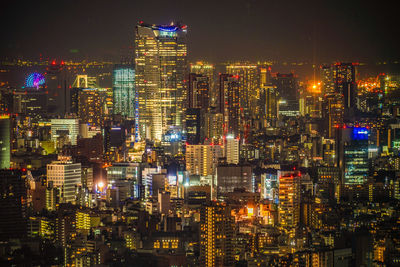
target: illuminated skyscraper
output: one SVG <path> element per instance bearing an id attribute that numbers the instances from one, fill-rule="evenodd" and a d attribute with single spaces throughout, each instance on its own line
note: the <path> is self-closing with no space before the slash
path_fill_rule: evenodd
<path id="1" fill-rule="evenodd" d="M 218 113 L 222 113 L 224 117 L 224 134 L 232 134 L 235 138 L 239 136 L 242 129 L 241 125 L 242 117 L 242 110 L 240 104 L 240 90 L 239 77 L 227 74 L 220 74 L 219 79 L 219 86 L 218 109 Z"/>
<path id="2" fill-rule="evenodd" d="M 207 112 L 209 108 L 210 86 L 210 82 L 208 77 L 202 75 L 191 73 L 189 74 L 188 89 L 188 108 L 200 108 L 203 112 Z"/>
<path id="3" fill-rule="evenodd" d="M 343 124 L 343 117 L 344 111 L 342 98 L 339 94 L 335 93 L 331 94 L 328 94 L 324 96 L 324 116 L 328 125 L 328 129 L 327 134 L 328 138 L 334 138 L 336 135 L 336 128 L 341 127 Z"/>
<path id="4" fill-rule="evenodd" d="M 78 115 L 82 123 L 87 123 L 93 126 L 101 126 L 103 119 L 102 114 L 103 116 L 103 105 L 102 107 L 103 99 L 101 93 L 96 89 L 84 89 L 79 92 L 78 97 Z"/>
<path id="5" fill-rule="evenodd" d="M 223 115 L 222 113 L 215 113 L 212 112 L 205 114 L 205 118 L 204 129 L 205 137 L 209 139 L 213 139 L 213 140 L 217 141 L 222 139 L 224 134 L 223 127 L 224 120 Z"/>
<path id="6" fill-rule="evenodd" d="M 300 173 L 295 171 L 284 171 L 278 172 L 279 182 L 279 221 L 282 226 L 287 227 L 295 227 L 298 223 L 300 219 Z"/>
<path id="7" fill-rule="evenodd" d="M 214 267 L 215 266 L 234 266 L 234 242 L 233 238 L 234 230 L 234 219 L 231 215 L 230 210 L 225 204 L 216 202 L 202 207 L 200 217 L 200 266 Z"/>
<path id="8" fill-rule="evenodd" d="M 269 123 L 270 124 L 277 120 L 278 116 L 278 104 L 279 98 L 278 93 L 275 87 L 271 85 L 269 86 L 262 86 L 260 89 L 259 108 L 260 108 L 259 112 L 260 118 L 264 121 Z"/>
<path id="9" fill-rule="evenodd" d="M 343 183 L 346 185 L 357 185 L 365 183 L 367 181 L 369 168 L 368 159 L 368 142 L 369 130 L 364 127 L 347 127 L 338 129 L 340 133 L 338 138 L 339 152 L 338 150 L 339 158 L 339 166 L 342 170 Z"/>
<path id="10" fill-rule="evenodd" d="M 333 77 L 335 89 L 335 92 L 343 95 L 343 104 L 345 112 L 345 116 L 353 113 L 356 106 L 357 85 L 356 82 L 356 71 L 354 63 L 337 63 L 333 65 Z"/>
<path id="11" fill-rule="evenodd" d="M 186 100 L 185 85 L 186 60 L 187 54 L 186 35 L 187 25 L 154 25 L 139 23 L 136 27 L 136 36 L 135 40 L 136 52 L 135 56 L 136 70 L 136 88 L 138 92 L 139 102 L 139 129 L 142 139 L 162 140 L 163 134 L 168 131 L 170 126 L 182 126 L 184 114 L 184 101 Z"/>
<path id="12" fill-rule="evenodd" d="M 335 127 L 340 127 L 344 124 L 344 119 L 350 119 L 354 117 L 356 109 L 356 97 L 357 93 L 356 74 L 356 64 L 352 63 L 336 63 L 330 67 L 326 66 L 321 67 L 322 73 L 322 86 L 324 94 L 324 116 L 328 123 L 327 127 L 328 129 L 327 133 L 329 138 L 335 137 Z"/>
<path id="13" fill-rule="evenodd" d="M 227 73 L 235 76 L 238 78 L 239 86 L 239 91 L 240 105 L 243 110 L 244 115 L 246 119 L 251 118 L 256 113 L 257 101 L 259 94 L 259 80 L 258 69 L 257 65 L 247 64 L 234 64 L 226 66 Z"/>
<path id="14" fill-rule="evenodd" d="M 279 114 L 286 116 L 296 116 L 300 115 L 299 108 L 299 87 L 297 77 L 292 73 L 285 74 L 277 73 L 273 80 L 273 84 L 276 88 L 281 100 L 279 102 Z"/>
<path id="15" fill-rule="evenodd" d="M 209 106 L 215 106 L 216 101 L 217 97 L 217 94 L 215 86 L 215 67 L 214 65 L 203 62 L 197 62 L 193 64 L 190 64 L 190 73 L 194 73 L 208 78 L 209 86 Z"/>
<path id="16" fill-rule="evenodd" d="M 11 132 L 10 125 L 10 119 L 8 115 L 0 115 L 0 169 L 6 169 L 10 168 L 10 155 L 11 149 L 10 151 L 11 141 L 10 136 Z"/>
<path id="17" fill-rule="evenodd" d="M 135 72 L 132 66 L 126 65 L 116 65 L 113 71 L 113 113 L 118 114 L 130 118 L 135 118 L 136 112 L 138 110 L 136 106 L 135 76 Z"/>
<path id="18" fill-rule="evenodd" d="M 210 82 L 209 77 L 205 76 L 201 74 L 190 73 L 188 81 L 187 99 L 186 120 L 185 118 L 186 125 L 187 137 L 188 143 L 193 144 L 197 144 L 204 139 L 205 134 L 204 130 L 205 120 L 205 114 L 208 113 L 210 106 Z"/>
<path id="19" fill-rule="evenodd" d="M 331 94 L 335 92 L 335 88 L 333 78 L 333 71 L 330 65 L 324 65 L 320 67 L 321 69 L 322 90 L 322 92 L 325 94 Z"/>

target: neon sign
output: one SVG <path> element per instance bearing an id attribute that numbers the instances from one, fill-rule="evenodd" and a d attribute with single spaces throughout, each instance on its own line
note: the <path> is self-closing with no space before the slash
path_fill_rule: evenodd
<path id="1" fill-rule="evenodd" d="M 353 139 L 356 140 L 368 140 L 368 136 L 369 132 L 367 128 L 363 127 L 354 127 L 353 130 Z"/>
<path id="2" fill-rule="evenodd" d="M 39 89 L 39 85 L 40 86 L 45 84 L 45 79 L 43 75 L 35 72 L 36 73 L 31 73 L 26 79 L 26 84 L 25 82 L 26 87 Z"/>

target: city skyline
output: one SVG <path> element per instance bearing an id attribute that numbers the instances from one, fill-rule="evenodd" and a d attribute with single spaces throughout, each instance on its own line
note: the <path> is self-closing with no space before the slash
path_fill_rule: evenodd
<path id="1" fill-rule="evenodd" d="M 0 46 L 6 57 L 0 56 L 0 266 L 94 266 L 245 267 L 257 266 L 342 267 L 373 267 L 400 266 L 400 66 L 395 43 L 389 42 L 396 30 L 381 27 L 395 22 L 393 10 L 388 11 L 383 3 L 373 7 L 358 1 L 321 2 L 317 1 L 282 3 L 274 0 L 206 1 L 83 2 L 62 0 L 58 3 L 44 1 L 21 10 L 15 21 L 11 19 L 16 6 L 8 2 L 3 20 L 12 22 L 9 28 L 2 30 L 7 39 Z"/>

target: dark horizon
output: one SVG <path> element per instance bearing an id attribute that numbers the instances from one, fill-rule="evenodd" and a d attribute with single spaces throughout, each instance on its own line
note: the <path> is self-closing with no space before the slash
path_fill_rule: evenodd
<path id="1" fill-rule="evenodd" d="M 112 2 L 103 0 L 82 2 L 61 0 L 56 3 L 44 0 L 33 4 L 27 1 L 17 2 L 7 2 L 1 12 L 2 30 L 3 41 L 0 45 L 1 58 L 12 57 L 37 58 L 41 55 L 45 58 L 61 57 L 68 59 L 107 59 L 116 61 L 131 54 L 134 43 L 134 27 L 138 21 L 154 24 L 168 24 L 173 21 L 188 24 L 188 56 L 191 61 L 202 60 L 217 62 L 232 60 L 256 60 L 295 61 L 306 61 L 318 64 L 326 62 L 343 61 L 376 62 L 400 59 L 400 53 L 396 47 L 400 30 L 393 27 L 397 24 L 395 11 L 384 3 L 373 5 L 357 0 L 349 2 L 343 0 L 326 2 L 312 1 L 303 2 L 297 1 L 284 5 L 277 1 L 250 0 L 193 2 L 181 1 L 158 1 L 138 2 L 122 1 Z"/>

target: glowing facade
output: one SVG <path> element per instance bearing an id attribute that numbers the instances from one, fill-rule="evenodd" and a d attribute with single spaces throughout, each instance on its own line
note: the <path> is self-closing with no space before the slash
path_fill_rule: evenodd
<path id="1" fill-rule="evenodd" d="M 61 189 L 61 196 L 64 203 L 72 202 L 73 204 L 75 201 L 76 193 L 76 186 L 81 185 L 81 163 L 64 162 L 60 161 L 56 161 L 47 165 L 47 183 L 52 182 L 54 186 Z"/>
<path id="2" fill-rule="evenodd" d="M 227 163 L 230 164 L 238 164 L 239 162 L 239 140 L 231 136 L 227 136 L 226 139 L 226 155 Z"/>
<path id="3" fill-rule="evenodd" d="M 162 140 L 163 134 L 168 130 L 170 126 L 182 126 L 184 114 L 184 102 L 186 98 L 184 77 L 185 79 L 187 47 L 185 38 L 187 27 L 186 25 L 171 26 L 153 25 L 140 23 L 136 27 L 136 36 L 135 40 L 136 50 L 135 58 L 136 68 L 136 88 L 138 92 L 139 106 L 139 130 L 142 139 Z"/>
<path id="4" fill-rule="evenodd" d="M 191 174 L 205 176 L 216 174 L 215 173 L 216 166 L 218 162 L 218 158 L 222 157 L 223 152 L 221 146 L 217 145 L 186 145 L 186 168 L 190 175 Z"/>
<path id="5" fill-rule="evenodd" d="M 200 62 L 202 61 L 191 64 L 190 65 L 190 73 L 192 73 L 200 75 L 208 78 L 209 88 L 209 93 L 208 91 L 209 97 L 209 105 L 211 106 L 215 106 L 216 101 L 217 97 L 217 93 L 215 90 L 214 79 L 215 71 L 215 67 L 214 65 L 203 62 Z"/>
<path id="6" fill-rule="evenodd" d="M 233 239 L 234 219 L 230 213 L 230 209 L 222 203 L 214 203 L 207 206 L 203 206 L 201 210 L 200 221 L 200 266 L 234 266 L 234 261 L 233 255 L 234 249 Z"/>
<path id="7" fill-rule="evenodd" d="M 300 172 L 294 172 L 290 171 L 288 172 L 284 171 L 282 172 L 278 172 L 279 182 L 279 223 L 284 227 L 295 227 L 298 223 L 300 219 Z"/>
<path id="8" fill-rule="evenodd" d="M 119 114 L 126 117 L 131 118 L 135 118 L 136 111 L 138 111 L 136 107 L 135 76 L 135 72 L 132 66 L 121 66 L 116 66 L 113 72 L 113 110 L 114 114 Z"/>
<path id="9" fill-rule="evenodd" d="M 257 100 L 259 97 L 259 84 L 258 65 L 238 64 L 227 65 L 226 69 L 228 74 L 233 75 L 238 78 L 239 86 L 239 91 L 240 105 L 246 118 L 250 118 L 256 114 Z"/>
<path id="10" fill-rule="evenodd" d="M 53 142 L 56 142 L 58 137 L 60 137 L 64 135 L 68 136 L 69 139 L 71 143 L 71 145 L 77 145 L 77 138 L 79 134 L 79 120 L 77 119 L 51 119 L 51 138 Z"/>
<path id="11" fill-rule="evenodd" d="M 344 162 L 344 183 L 348 185 L 356 185 L 365 183 L 367 180 L 369 168 L 368 161 L 368 141 L 369 129 L 362 127 L 356 127 L 352 128 L 348 128 L 343 130 L 346 139 L 344 143 L 344 154 L 343 158 Z"/>
<path id="12" fill-rule="evenodd" d="M 240 89 L 239 76 L 237 76 L 226 74 L 221 74 L 219 77 L 219 84 L 218 109 L 218 113 L 222 113 L 224 117 L 224 134 L 232 134 L 235 138 L 239 136 L 242 131 L 243 111 L 241 107 L 240 94 Z"/>
<path id="13" fill-rule="evenodd" d="M 87 123 L 93 126 L 101 126 L 102 122 L 103 107 L 102 105 L 103 101 L 101 93 L 96 89 L 84 89 L 78 93 L 78 115 L 82 123 Z"/>

